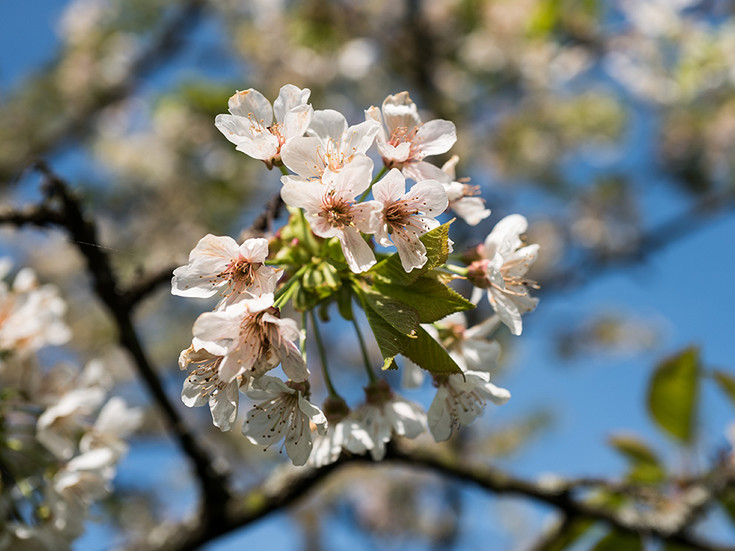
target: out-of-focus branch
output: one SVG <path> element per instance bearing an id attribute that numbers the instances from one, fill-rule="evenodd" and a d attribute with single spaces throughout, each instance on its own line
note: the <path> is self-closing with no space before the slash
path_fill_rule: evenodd
<path id="1" fill-rule="evenodd" d="M 729 212 L 735 209 L 735 190 L 730 189 L 726 191 L 708 195 L 700 199 L 684 212 L 671 218 L 648 231 L 639 239 L 637 245 L 631 250 L 606 255 L 591 254 L 568 269 L 564 269 L 542 280 L 540 294 L 552 292 L 566 292 L 586 284 L 603 273 L 643 262 L 666 247 L 696 232 L 710 222 L 713 216 Z"/>
<path id="2" fill-rule="evenodd" d="M 585 519 L 604 523 L 615 529 L 652 536 L 704 551 L 723 551 L 729 548 L 694 538 L 687 531 L 704 507 L 711 505 L 728 484 L 735 484 L 735 474 L 727 466 L 691 484 L 674 498 L 669 499 L 670 506 L 664 511 L 649 511 L 632 508 L 615 508 L 591 503 L 582 496 L 574 495 L 579 490 L 576 481 L 562 481 L 552 485 L 534 482 L 515 477 L 496 468 L 469 464 L 452 455 L 437 453 L 436 449 L 429 450 L 400 442 L 389 445 L 385 460 L 432 471 L 443 476 L 475 485 L 497 495 L 511 495 L 528 498 L 561 511 L 568 523 Z M 242 495 L 234 497 L 221 526 L 224 533 L 247 527 L 266 515 L 294 504 L 329 476 L 346 465 L 354 463 L 372 463 L 369 457 L 342 456 L 338 462 L 320 469 L 302 468 L 285 470 L 260 486 Z M 143 548 L 159 551 L 173 551 L 193 548 L 206 542 L 200 524 L 187 522 L 181 525 L 163 526 L 147 540 Z M 584 480 L 580 487 L 589 489 L 589 480 Z M 608 490 L 604 482 L 596 489 Z M 134 549 L 142 549 L 137 542 Z"/>
<path id="3" fill-rule="evenodd" d="M 48 155 L 62 149 L 66 149 L 76 144 L 77 140 L 83 137 L 95 119 L 96 114 L 106 107 L 119 101 L 133 94 L 141 82 L 157 68 L 172 58 L 179 50 L 186 34 L 198 20 L 207 0 L 187 0 L 180 3 L 180 8 L 162 25 L 162 29 L 150 41 L 147 47 L 143 49 L 131 64 L 127 74 L 116 84 L 96 92 L 93 99 L 81 107 L 67 106 L 64 110 L 65 116 L 51 126 L 52 130 L 38 137 L 26 153 L 26 157 L 16 166 L 0 166 L 0 180 L 12 177 L 20 168 L 34 158 Z"/>
<path id="4" fill-rule="evenodd" d="M 85 259 L 88 271 L 92 278 L 96 295 L 104 303 L 116 323 L 120 345 L 132 355 L 137 370 L 163 414 L 169 429 L 183 451 L 193 463 L 203 497 L 201 518 L 204 526 L 209 530 L 216 532 L 222 509 L 230 498 L 226 477 L 215 469 L 209 455 L 191 433 L 166 395 L 156 373 L 143 347 L 132 323 L 130 306 L 120 292 L 106 252 L 99 244 L 95 224 L 86 218 L 76 197 L 65 182 L 50 170 L 44 162 L 37 162 L 36 167 L 45 177 L 45 202 L 40 206 L 15 213 L 6 211 L 0 220 L 17 225 L 30 224 L 42 226 L 57 225 L 64 229 Z"/>

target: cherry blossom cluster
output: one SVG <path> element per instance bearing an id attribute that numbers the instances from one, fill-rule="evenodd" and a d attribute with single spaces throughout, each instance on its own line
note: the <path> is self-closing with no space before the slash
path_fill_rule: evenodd
<path id="1" fill-rule="evenodd" d="M 455 125 L 443 119 L 423 122 L 407 91 L 388 96 L 380 107 L 367 108 L 364 121 L 351 125 L 337 110 L 314 110 L 308 102 L 310 91 L 286 84 L 273 104 L 255 89 L 238 92 L 229 99 L 229 114 L 218 115 L 214 124 L 238 150 L 282 171 L 280 196 L 290 211 L 288 222 L 271 239 L 251 238 L 240 244 L 230 237 L 206 235 L 190 253 L 188 264 L 175 269 L 171 287 L 174 295 L 203 298 L 219 297 L 214 310 L 201 314 L 194 324 L 192 344 L 180 354 L 179 366 L 188 371 L 181 397 L 187 407 L 209 405 L 214 424 L 225 432 L 236 423 L 241 393 L 254 402 L 241 427 L 249 441 L 265 447 L 281 442 L 294 465 L 324 465 L 335 461 L 344 452 L 382 459 L 393 436 L 415 437 L 428 430 L 438 442 L 449 438 L 455 428 L 468 424 L 481 414 L 487 401 L 504 404 L 511 394 L 489 382 L 501 348 L 489 336 L 504 323 L 515 336 L 522 332 L 521 315 L 534 309 L 538 300 L 528 294 L 536 284 L 525 277 L 538 252 L 538 245 L 525 245 L 521 237 L 528 227 L 524 217 L 512 214 L 499 222 L 481 245 L 462 258 L 471 258 L 466 267 L 449 260 L 454 246 L 447 233 L 453 220 L 443 223 L 438 219 L 449 210 L 473 226 L 491 215 L 475 188 L 456 178 L 457 155 L 439 167 L 426 158 L 448 152 L 456 141 Z M 363 403 L 351 408 L 332 384 L 317 315 L 335 302 L 342 317 L 354 323 L 368 379 Z M 382 369 L 396 369 L 401 355 L 406 387 L 418 387 L 427 371 L 437 391 L 427 414 L 421 405 L 402 398 L 374 370 L 352 304 L 363 310 L 383 359 Z M 312 401 L 305 347 L 307 331 L 319 349 L 321 369 L 329 394 L 320 408 Z M 494 315 L 470 329 L 461 311 L 473 308 L 485 292 Z M 475 287 L 471 302 L 446 284 L 457 278 L 467 278 Z M 302 323 L 282 316 L 282 308 L 303 313 Z M 382 168 L 375 176 L 373 156 L 381 160 Z M 273 376 L 279 364 L 281 376 Z"/>
<path id="2" fill-rule="evenodd" d="M 90 361 L 83 370 L 67 364 L 58 364 L 49 369 L 42 368 L 36 353 L 48 346 L 65 344 L 70 338 L 70 330 L 62 319 L 67 306 L 53 285 L 40 285 L 31 269 L 20 270 L 9 285 L 5 280 L 11 268 L 11 262 L 4 258 L 0 262 L 0 466 L 2 470 L 3 499 L 0 503 L 0 549 L 55 549 L 68 547 L 81 533 L 92 503 L 110 492 L 118 461 L 127 451 L 126 439 L 141 422 L 141 412 L 127 406 L 122 398 L 108 396 L 114 382 L 102 360 Z"/>

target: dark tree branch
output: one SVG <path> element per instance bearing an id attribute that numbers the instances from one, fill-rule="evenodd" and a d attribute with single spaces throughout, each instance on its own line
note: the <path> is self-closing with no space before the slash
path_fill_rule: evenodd
<path id="1" fill-rule="evenodd" d="M 35 209 L 27 209 L 16 215 L 6 213 L 0 220 L 17 224 L 33 224 L 41 226 L 58 225 L 67 231 L 86 261 L 88 271 L 91 275 L 95 293 L 107 308 L 117 327 L 120 345 L 132 355 L 137 370 L 163 414 L 169 429 L 183 451 L 192 461 L 203 497 L 202 506 L 202 522 L 206 529 L 216 531 L 223 510 L 230 498 L 226 476 L 215 470 L 210 456 L 199 444 L 169 400 L 133 326 L 131 307 L 120 292 L 106 252 L 99 244 L 95 225 L 84 216 L 79 201 L 67 184 L 51 171 L 44 162 L 37 162 L 36 167 L 45 177 L 46 202 Z"/>
<path id="2" fill-rule="evenodd" d="M 635 249 L 605 255 L 592 253 L 573 266 L 543 279 L 540 294 L 552 292 L 568 292 L 592 281 L 594 277 L 613 270 L 617 270 L 643 262 L 659 251 L 676 242 L 693 234 L 704 227 L 717 214 L 722 214 L 735 210 L 735 190 L 728 190 L 723 192 L 711 194 L 697 200 L 689 209 L 646 232 L 639 240 Z"/>
<path id="3" fill-rule="evenodd" d="M 470 465 L 451 455 L 437 453 L 436 449 L 425 450 L 402 441 L 390 444 L 384 462 L 394 462 L 417 468 L 423 468 L 453 479 L 470 483 L 497 495 L 513 495 L 531 499 L 559 510 L 567 520 L 557 529 L 556 535 L 560 537 L 571 528 L 570 523 L 587 520 L 604 523 L 614 529 L 652 536 L 703 551 L 725 551 L 734 549 L 695 538 L 687 532 L 703 503 L 710 503 L 725 489 L 726 485 L 735 483 L 735 474 L 724 465 L 721 472 L 703 478 L 669 501 L 670 507 L 664 512 L 652 512 L 628 508 L 614 508 L 590 503 L 583 497 L 574 497 L 578 488 L 576 481 L 567 481 L 551 486 L 527 481 L 491 467 Z M 334 473 L 351 463 L 373 463 L 369 457 L 343 456 L 336 463 L 319 469 L 307 468 L 291 469 L 240 496 L 234 497 L 220 526 L 222 534 L 247 527 L 272 512 L 292 506 Z M 175 551 L 195 548 L 210 540 L 200 523 L 187 522 L 180 525 L 162 526 L 158 532 L 152 535 L 143 547 L 152 551 Z M 581 488 L 589 488 L 589 480 L 580 483 Z M 133 548 L 141 550 L 141 543 L 136 543 Z M 608 489 L 604 483 L 597 489 Z M 382 468 L 378 462 L 374 468 Z"/>

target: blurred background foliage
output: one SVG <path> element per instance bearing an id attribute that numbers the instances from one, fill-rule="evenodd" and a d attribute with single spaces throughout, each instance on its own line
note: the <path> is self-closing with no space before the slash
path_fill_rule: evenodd
<path id="1" fill-rule="evenodd" d="M 730 453 L 723 422 L 733 412 L 697 398 L 695 381 L 710 377 L 694 347 L 681 353 L 688 370 L 672 360 L 653 370 L 654 361 L 689 343 L 671 327 L 678 323 L 608 289 L 578 299 L 575 292 L 610 269 L 626 269 L 640 279 L 641 261 L 733 209 L 735 189 L 735 5 L 727 0 L 293 0 L 72 0 L 54 24 L 47 62 L 0 84 L 0 196 L 3 203 L 21 205 L 38 198 L 38 179 L 27 167 L 43 157 L 81 192 L 125 285 L 185 262 L 187 253 L 204 233 L 239 236 L 279 187 L 278 174 L 236 152 L 212 124 L 235 89 L 256 88 L 272 100 L 285 82 L 310 88 L 313 107 L 340 109 L 354 123 L 387 95 L 406 89 L 429 118 L 447 118 L 458 126 L 458 174 L 477 186 L 494 215 L 477 227 L 455 224 L 458 242 L 477 245 L 501 216 L 518 211 L 532 220 L 527 241 L 541 243 L 541 255 L 530 276 L 541 283 L 541 310 L 559 296 L 568 308 L 529 316 L 528 339 L 504 342 L 504 378 L 515 397 L 523 394 L 541 372 L 567 386 L 570 375 L 550 367 L 638 359 L 637 388 L 648 388 L 649 422 L 642 394 L 621 398 L 621 409 L 637 401 L 636 436 L 626 432 L 628 417 L 620 415 L 620 434 L 583 431 L 556 444 L 549 441 L 561 413 L 552 388 L 545 402 L 518 399 L 518 406 L 459 434 L 448 446 L 483 463 L 495 460 L 540 476 L 544 449 L 573 456 L 564 475 L 601 473 L 585 461 L 586 447 L 611 445 L 627 463 L 599 463 L 613 476 L 660 485 L 670 468 L 683 477 L 705 467 L 718 455 Z M 484 501 L 475 493 L 423 473 L 355 466 L 334 479 L 293 513 L 304 549 L 340 548 L 340 525 L 356 528 L 378 546 L 413 548 L 474 548 L 465 534 L 481 534 L 490 521 L 500 549 L 529 547 L 529 536 L 541 530 L 549 512 L 507 501 Z M 3 229 L 1 249 L 65 289 L 75 340 L 67 354 L 82 361 L 109 351 L 115 330 L 91 296 L 81 260 L 61 233 Z M 161 427 L 152 413 L 113 497 L 99 509 L 100 522 L 120 538 L 145 532 L 159 519 L 183 514 L 168 502 L 170 495 L 192 495 L 183 462 L 153 490 L 139 478 L 160 455 Z M 136 311 L 138 324 L 173 397 L 183 382 L 175 364 L 199 307 L 169 297 L 165 281 Z M 274 457 L 248 445 L 240 435 L 213 431 L 206 412 L 185 412 L 243 488 L 271 470 Z M 730 266 L 707 276 L 677 257 L 658 269 L 682 271 L 680 290 L 720 302 L 714 323 L 730 324 L 733 294 L 720 274 L 732 275 L 732 234 L 722 234 L 710 253 Z M 598 549 L 635 549 L 622 535 L 591 531 L 589 523 L 573 527 Z M 358 377 L 351 348 L 335 342 L 334 352 L 345 367 L 336 380 Z M 704 524 L 732 543 L 733 531 L 715 517 Z M 731 360 L 715 379 L 732 398 Z M 588 414 L 615 424 L 618 411 L 599 409 Z M 126 392 L 146 404 L 145 393 L 130 381 Z M 582 375 L 590 394 L 601 391 L 593 375 Z M 657 425 L 678 445 L 654 436 Z M 80 543 L 94 548 L 94 534 Z M 124 358 L 111 363 L 119 371 Z M 524 464 L 524 453 L 537 458 Z"/>

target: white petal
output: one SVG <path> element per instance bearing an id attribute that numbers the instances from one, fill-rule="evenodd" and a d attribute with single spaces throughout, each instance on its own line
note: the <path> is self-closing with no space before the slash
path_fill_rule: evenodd
<path id="1" fill-rule="evenodd" d="M 447 401 L 449 394 L 448 389 L 444 386 L 440 386 L 437 390 L 436 394 L 427 413 L 427 419 L 430 431 L 436 442 L 448 440 L 452 433 L 452 417 L 448 407 Z"/>
<path id="2" fill-rule="evenodd" d="M 307 88 L 302 90 L 291 84 L 287 84 L 281 87 L 278 98 L 274 101 L 273 108 L 277 122 L 283 122 L 288 112 L 298 107 L 305 105 L 308 100 L 311 91 Z"/>
<path id="3" fill-rule="evenodd" d="M 450 203 L 450 208 L 469 225 L 474 226 L 490 216 L 491 211 L 485 207 L 485 201 L 479 197 L 463 197 Z"/>
<path id="4" fill-rule="evenodd" d="M 336 110 L 329 109 L 325 110 L 315 110 L 309 129 L 309 133 L 325 141 L 331 139 L 336 142 L 341 141 L 343 135 L 348 128 L 348 124 L 344 116 Z"/>
<path id="5" fill-rule="evenodd" d="M 181 398 L 183 403 L 188 407 L 199 407 L 208 403 L 208 397 L 203 396 L 201 392 L 202 388 L 200 384 L 192 384 L 188 377 L 184 380 Z"/>
<path id="6" fill-rule="evenodd" d="M 512 214 L 501 219 L 486 238 L 484 245 L 486 250 L 487 257 L 491 258 L 496 252 L 504 256 L 510 252 L 514 251 L 522 245 L 519 236 L 526 231 L 528 224 L 526 219 L 522 215 L 516 214 Z"/>
<path id="7" fill-rule="evenodd" d="M 376 260 L 373 251 L 363 238 L 360 232 L 351 227 L 346 227 L 342 233 L 340 240 L 343 252 L 350 268 L 355 273 L 360 273 L 366 271 L 376 263 Z"/>
<path id="8" fill-rule="evenodd" d="M 273 121 L 273 110 L 269 101 L 259 92 L 251 88 L 247 90 L 237 92 L 228 99 L 228 106 L 230 113 L 250 120 L 264 128 L 270 126 Z"/>
<path id="9" fill-rule="evenodd" d="M 521 314 L 513 300 L 501 291 L 492 288 L 488 290 L 488 299 L 491 306 L 500 318 L 503 323 L 510 329 L 511 333 L 518 336 L 522 333 L 522 325 Z"/>
<path id="10" fill-rule="evenodd" d="M 222 431 L 229 431 L 237 416 L 239 397 L 238 387 L 236 383 L 226 385 L 225 389 L 221 389 L 210 397 L 209 401 L 213 424 L 218 427 Z"/>
<path id="11" fill-rule="evenodd" d="M 379 181 L 372 188 L 373 197 L 378 201 L 386 205 L 394 202 L 400 199 L 405 193 L 405 179 L 400 170 L 393 168 Z"/>
<path id="12" fill-rule="evenodd" d="M 457 139 L 455 126 L 452 122 L 444 120 L 432 120 L 422 125 L 419 129 L 416 135 L 415 140 L 420 150 L 427 156 L 445 153 L 453 146 Z"/>
<path id="13" fill-rule="evenodd" d="M 286 143 L 281 150 L 281 157 L 284 164 L 291 170 L 297 174 L 305 178 L 320 178 L 322 172 L 324 168 L 324 163 L 318 158 L 317 153 L 320 147 L 322 147 L 322 141 L 316 137 L 295 137 Z"/>
<path id="14" fill-rule="evenodd" d="M 283 131 L 283 136 L 287 141 L 297 137 L 304 136 L 311 122 L 313 114 L 313 110 L 311 106 L 307 105 L 303 105 L 295 108 L 288 112 L 285 116 Z"/>
<path id="15" fill-rule="evenodd" d="M 416 105 L 409 96 L 408 92 L 405 91 L 395 95 L 389 95 L 384 101 L 382 107 L 382 114 L 389 132 L 390 133 L 397 128 L 404 128 L 409 131 L 421 124 L 421 122 Z"/>
<path id="16" fill-rule="evenodd" d="M 340 145 L 340 150 L 349 161 L 353 155 L 360 154 L 364 154 L 370 147 L 374 141 L 377 134 L 381 129 L 380 124 L 372 120 L 368 120 L 348 128 L 343 136 Z"/>

